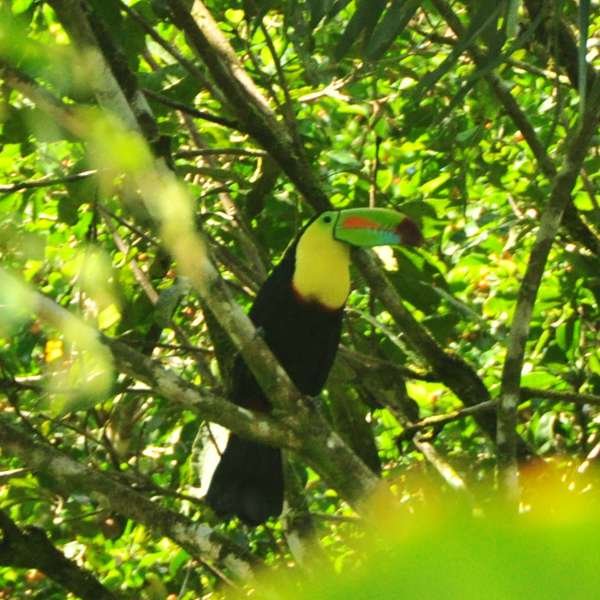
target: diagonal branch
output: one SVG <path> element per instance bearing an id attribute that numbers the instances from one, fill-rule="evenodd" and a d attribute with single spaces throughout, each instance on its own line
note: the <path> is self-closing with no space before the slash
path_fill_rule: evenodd
<path id="1" fill-rule="evenodd" d="M 240 579 L 248 577 L 256 562 L 248 551 L 202 523 L 193 521 L 179 513 L 162 508 L 128 486 L 113 480 L 105 474 L 81 464 L 49 445 L 42 444 L 10 425 L 4 419 L 0 419 L 0 446 L 6 453 L 16 457 L 35 471 L 50 476 L 47 480 L 54 490 L 64 493 L 84 492 L 92 495 L 116 512 L 145 525 L 150 529 L 169 538 L 196 557 L 213 562 L 221 561 Z"/>
<path id="2" fill-rule="evenodd" d="M 568 145 L 562 167 L 555 177 L 549 202 L 543 213 L 536 238 L 520 288 L 511 329 L 508 348 L 503 370 L 500 401 L 498 407 L 498 430 L 497 434 L 498 456 L 498 464 L 500 472 L 500 486 L 507 498 L 516 500 L 519 494 L 518 475 L 516 460 L 516 444 L 517 406 L 520 395 L 520 382 L 522 368 L 534 304 L 544 271 L 547 259 L 566 207 L 571 199 L 571 194 L 600 118 L 600 78 L 590 91 L 588 107 Z"/>
<path id="3" fill-rule="evenodd" d="M 79 566 L 73 561 L 68 559 L 51 543 L 43 529 L 36 527 L 29 527 L 22 529 L 4 512 L 0 510 L 0 564 L 20 568 L 37 569 L 77 596 L 86 600 L 115 600 L 119 597 L 106 588 L 94 577 L 92 573 Z"/>
<path id="4" fill-rule="evenodd" d="M 261 93 L 240 63 L 233 49 L 208 10 L 200 0 L 196 0 L 191 14 L 180 0 L 167 0 L 174 24 L 184 31 L 193 49 L 207 66 L 214 80 L 227 98 L 232 109 L 251 135 L 269 152 L 305 197 L 308 203 L 318 210 L 325 210 L 331 206 L 321 183 L 308 162 L 302 149 L 298 149 L 287 129 L 277 120 L 276 116 Z"/>
<path id="5" fill-rule="evenodd" d="M 95 330 L 49 298 L 37 292 L 28 289 L 26 293 L 30 308 L 37 316 L 60 331 L 77 331 L 80 338 L 95 340 L 100 348 L 103 343 L 110 351 L 113 357 L 113 363 L 119 371 L 148 385 L 156 394 L 195 412 L 206 420 L 212 421 L 246 436 L 265 443 L 290 448 L 298 448 L 300 445 L 293 434 L 267 415 L 255 414 L 205 390 L 200 390 L 140 352 L 121 342 L 101 335 Z M 0 282 L 16 290 L 23 287 L 23 283 L 0 268 Z"/>
<path id="6" fill-rule="evenodd" d="M 556 177 L 557 169 L 545 146 L 537 134 L 533 126 L 507 86 L 495 72 L 488 72 L 483 77 L 489 86 L 509 117 L 523 136 L 544 175 L 551 179 Z M 572 238 L 582 244 L 596 256 L 600 256 L 600 238 L 584 223 L 572 202 L 570 200 L 563 214 L 563 223 Z M 444 18 L 457 37 L 462 38 L 466 31 L 460 20 L 450 5 L 446 0 L 432 0 L 436 9 Z M 485 55 L 476 47 L 472 45 L 467 49 L 476 65 L 481 65 L 485 63 Z M 535 28 L 538 35 L 545 31 L 545 27 Z M 539 4 L 537 0 L 533 0 L 528 4 Z"/>
<path id="7" fill-rule="evenodd" d="M 59 177 L 45 177 L 35 180 L 22 181 L 10 184 L 0 184 L 0 194 L 8 194 L 27 189 L 36 189 L 58 185 L 63 185 L 70 182 L 87 178 L 97 174 L 97 170 L 87 170 L 85 171 Z"/>

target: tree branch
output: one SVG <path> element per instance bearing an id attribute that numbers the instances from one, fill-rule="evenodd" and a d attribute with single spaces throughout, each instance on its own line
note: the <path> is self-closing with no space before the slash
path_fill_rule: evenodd
<path id="1" fill-rule="evenodd" d="M 520 397 L 521 401 L 537 398 L 549 400 L 556 402 L 574 403 L 581 406 L 586 404 L 595 405 L 600 405 L 600 396 L 594 394 L 590 394 L 567 391 L 546 390 L 537 388 L 522 387 L 520 391 Z"/>
<path id="2" fill-rule="evenodd" d="M 212 561 L 221 561 L 240 579 L 247 578 L 256 562 L 248 551 L 229 540 L 205 524 L 191 520 L 179 513 L 162 508 L 128 486 L 114 481 L 110 477 L 79 463 L 49 445 L 41 444 L 8 424 L 4 419 L 0 419 L 0 445 L 6 453 L 16 457 L 35 471 L 50 476 L 50 486 L 62 493 L 84 492 L 91 495 L 119 514 L 143 524 L 152 530 L 168 537 L 191 554 L 201 559 Z"/>
<path id="3" fill-rule="evenodd" d="M 484 402 L 457 410 L 442 414 L 426 417 L 406 427 L 399 437 L 400 440 L 412 438 L 418 431 L 430 427 L 442 427 L 448 423 L 464 418 L 468 416 L 472 416 L 482 411 L 492 414 L 497 405 L 497 400 L 489 400 Z"/>
<path id="4" fill-rule="evenodd" d="M 547 259 L 566 207 L 571 199 L 571 192 L 581 168 L 592 138 L 595 133 L 600 113 L 600 83 L 596 82 L 589 95 L 589 104 L 568 145 L 562 167 L 554 179 L 550 199 L 542 214 L 540 226 L 536 238 L 520 288 L 512 323 L 507 352 L 503 369 L 500 401 L 498 407 L 498 430 L 497 434 L 499 479 L 501 489 L 507 498 L 516 501 L 519 495 L 518 474 L 516 459 L 516 445 L 517 405 L 520 395 L 520 382 L 522 368 L 534 304 L 544 271 Z"/>
<path id="5" fill-rule="evenodd" d="M 489 392 L 475 371 L 457 355 L 451 355 L 447 353 L 440 347 L 429 333 L 419 324 L 404 306 L 399 296 L 388 280 L 374 255 L 365 251 L 353 252 L 354 259 L 360 268 L 372 291 L 382 302 L 402 331 L 410 345 L 421 353 L 431 366 L 436 377 L 451 389 L 462 402 L 469 406 L 490 400 Z M 477 422 L 493 438 L 495 434 L 495 422 L 493 418 L 483 415 L 478 415 Z"/>
<path id="6" fill-rule="evenodd" d="M 194 108 L 183 103 L 172 99 L 164 95 L 144 87 L 143 92 L 149 97 L 166 106 L 168 106 L 193 117 L 234 129 L 238 130 L 242 130 L 241 125 L 236 121 Z"/>
<path id="7" fill-rule="evenodd" d="M 542 172 L 550 179 L 556 176 L 557 168 L 528 118 L 517 102 L 504 82 L 492 71 L 483 76 L 506 113 L 521 133 L 538 163 Z M 600 239 L 584 222 L 573 204 L 569 202 L 563 215 L 563 223 L 572 239 L 584 245 L 596 256 L 600 256 Z M 432 0 L 433 4 L 446 21 L 457 37 L 462 38 L 465 33 L 465 29 L 460 20 L 446 0 Z M 476 47 L 472 45 L 467 50 L 477 65 L 485 65 L 485 55 Z M 544 28 L 537 27 L 536 33 L 543 32 Z M 532 1 L 537 4 L 537 0 Z"/>
<path id="8" fill-rule="evenodd" d="M 577 90 L 579 86 L 578 52 L 577 45 L 569 28 L 563 19 L 561 15 L 551 14 L 558 9 L 555 5 L 537 0 L 525 0 L 525 5 L 532 21 L 542 12 L 546 12 L 546 18 L 535 32 L 539 42 L 545 47 L 551 47 L 558 62 L 566 71 L 573 88 Z M 589 62 L 586 66 L 586 87 L 588 94 L 600 76 Z"/>
<path id="9" fill-rule="evenodd" d="M 475 414 L 481 411 L 492 411 L 498 407 L 498 400 L 490 400 L 475 405 L 441 414 L 426 417 L 406 427 L 399 437 L 399 440 L 409 439 L 417 432 L 429 427 L 440 428 L 449 423 Z M 577 392 L 548 390 L 536 388 L 522 387 L 520 391 L 519 403 L 535 398 L 548 400 L 555 402 L 573 403 L 579 406 L 587 404 L 598 406 L 600 403 L 600 396 L 592 394 L 578 393 Z"/>
<path id="10" fill-rule="evenodd" d="M 20 528 L 4 511 L 0 511 L 0 529 L 2 536 L 0 543 L 0 564 L 20 568 L 37 569 L 77 596 L 87 600 L 116 600 L 118 596 L 105 587 L 94 577 L 92 573 L 80 567 L 74 562 L 66 558 L 50 541 L 42 529 L 35 527 Z"/>
<path id="11" fill-rule="evenodd" d="M 27 189 L 34 189 L 53 186 L 56 185 L 63 185 L 70 182 L 91 177 L 99 172 L 96 170 L 88 170 L 77 173 L 55 178 L 51 177 L 47 177 L 37 180 L 17 182 L 12 184 L 0 184 L 0 193 L 6 194 Z"/>
<path id="12" fill-rule="evenodd" d="M 318 210 L 326 210 L 330 205 L 328 198 L 303 153 L 298 151 L 292 137 L 277 119 L 275 114 L 241 65 L 233 49 L 208 10 L 200 0 L 195 0 L 191 15 L 180 0 L 167 0 L 174 24 L 184 31 L 193 49 L 204 62 L 241 123 L 245 124 L 249 132 L 273 157 L 311 205 Z"/>

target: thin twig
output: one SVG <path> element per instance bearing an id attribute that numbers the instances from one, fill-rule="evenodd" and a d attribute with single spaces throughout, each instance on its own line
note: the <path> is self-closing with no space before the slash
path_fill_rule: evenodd
<path id="1" fill-rule="evenodd" d="M 4 484 L 7 481 L 13 478 L 20 477 L 32 471 L 32 469 L 28 468 L 17 468 L 9 470 L 0 472 L 0 484 Z"/>
<path id="2" fill-rule="evenodd" d="M 600 405 L 600 396 L 592 394 L 563 391 L 546 390 L 542 389 L 526 387 L 522 387 L 520 390 L 520 401 L 524 401 L 533 398 L 537 398 L 560 402 L 574 403 L 580 405 L 588 404 L 593 405 Z"/>
<path id="3" fill-rule="evenodd" d="M 371 369 L 382 369 L 391 370 L 397 373 L 404 378 L 409 379 L 432 382 L 438 381 L 438 379 L 433 373 L 416 371 L 393 362 L 359 352 L 344 345 L 339 346 L 338 353 L 344 357 L 355 366 L 361 366 Z"/>
<path id="4" fill-rule="evenodd" d="M 429 427 L 441 427 L 451 422 L 470 416 L 479 412 L 492 410 L 497 407 L 498 400 L 490 400 L 475 405 L 455 410 L 442 414 L 429 416 L 422 419 L 405 428 L 400 437 L 402 440 L 412 436 L 416 432 Z M 574 403 L 579 406 L 586 404 L 596 405 L 600 405 L 600 396 L 592 394 L 578 393 L 577 392 L 548 390 L 536 388 L 523 387 L 520 389 L 519 402 L 522 403 L 534 398 L 548 400 L 554 402 Z"/>
<path id="5" fill-rule="evenodd" d="M 197 118 L 235 129 L 240 129 L 240 124 L 236 121 L 210 113 L 206 111 L 202 111 L 185 104 L 169 98 L 168 97 L 147 88 L 143 88 L 144 94 L 165 105 Z"/>
<path id="6" fill-rule="evenodd" d="M 365 520 L 358 516 L 340 515 L 323 513 L 319 512 L 310 512 L 311 516 L 317 519 L 335 522 L 351 523 L 356 524 L 363 523 Z"/>
<path id="7" fill-rule="evenodd" d="M 234 148 L 202 148 L 196 149 L 180 150 L 175 154 L 176 158 L 193 158 L 199 156 L 215 156 L 213 155 L 221 156 L 225 155 L 240 156 L 262 157 L 268 155 L 264 150 L 256 149 Z"/>
<path id="8" fill-rule="evenodd" d="M 438 415 L 433 415 L 422 419 L 405 428 L 400 437 L 403 439 L 409 438 L 419 431 L 429 427 L 441 427 L 449 423 L 466 417 L 485 410 L 493 410 L 497 405 L 496 400 L 490 400 L 478 404 Z"/>
<path id="9" fill-rule="evenodd" d="M 0 193 L 10 193 L 22 190 L 40 188 L 63 184 L 87 178 L 98 173 L 98 170 L 89 170 L 56 178 L 51 177 L 47 177 L 37 180 L 22 181 L 11 184 L 0 184 Z"/>
<path id="10" fill-rule="evenodd" d="M 369 199 L 369 207 L 373 208 L 376 206 L 377 184 L 377 177 L 379 169 L 380 163 L 380 152 L 381 138 L 378 136 L 376 136 L 375 141 L 375 154 L 374 158 L 372 162 L 370 176 Z"/>
<path id="11" fill-rule="evenodd" d="M 132 258 L 128 261 L 135 279 L 142 288 L 144 292 L 152 304 L 156 305 L 159 299 L 159 294 L 157 293 L 148 277 L 142 270 L 136 260 Z M 103 219 L 112 236 L 116 246 L 121 253 L 126 257 L 130 255 L 130 248 L 120 236 L 110 217 L 101 210 L 103 209 L 99 207 L 102 213 Z"/>
<path id="12" fill-rule="evenodd" d="M 262 19 L 260 20 L 260 28 L 265 38 L 266 43 L 273 60 L 275 67 L 279 84 L 283 92 L 284 97 L 283 114 L 290 133 L 299 152 L 303 152 L 303 146 L 299 132 L 298 125 L 294 112 L 294 107 L 285 75 L 280 59 L 270 34 Z"/>
<path id="13" fill-rule="evenodd" d="M 161 242 L 152 237 L 135 225 L 127 221 L 115 213 L 111 211 L 105 206 L 99 203 L 98 202 L 97 207 L 100 212 L 110 217 L 116 221 L 121 225 L 134 233 L 142 239 L 148 244 L 157 248 L 161 248 Z"/>

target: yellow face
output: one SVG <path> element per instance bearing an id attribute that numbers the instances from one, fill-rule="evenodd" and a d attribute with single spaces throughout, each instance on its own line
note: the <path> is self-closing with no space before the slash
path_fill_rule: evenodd
<path id="1" fill-rule="evenodd" d="M 308 301 L 315 301 L 332 310 L 342 308 L 350 291 L 350 277 L 349 273 L 350 255 L 349 245 L 334 239 L 334 228 L 338 215 L 337 211 L 328 211 L 323 213 L 312 223 L 308 227 L 300 238 L 296 250 L 296 263 L 293 278 L 293 284 L 295 289 L 302 298 Z"/>

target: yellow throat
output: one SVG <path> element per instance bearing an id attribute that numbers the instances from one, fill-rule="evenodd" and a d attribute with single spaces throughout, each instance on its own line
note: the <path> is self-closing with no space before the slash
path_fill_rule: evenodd
<path id="1" fill-rule="evenodd" d="M 348 244 L 333 239 L 333 225 L 320 219 L 313 222 L 305 231 L 298 241 L 296 252 L 296 262 L 293 277 L 293 286 L 297 293 L 306 301 L 315 301 L 332 310 L 342 308 L 350 291 L 350 277 L 349 273 L 350 251 Z"/>

